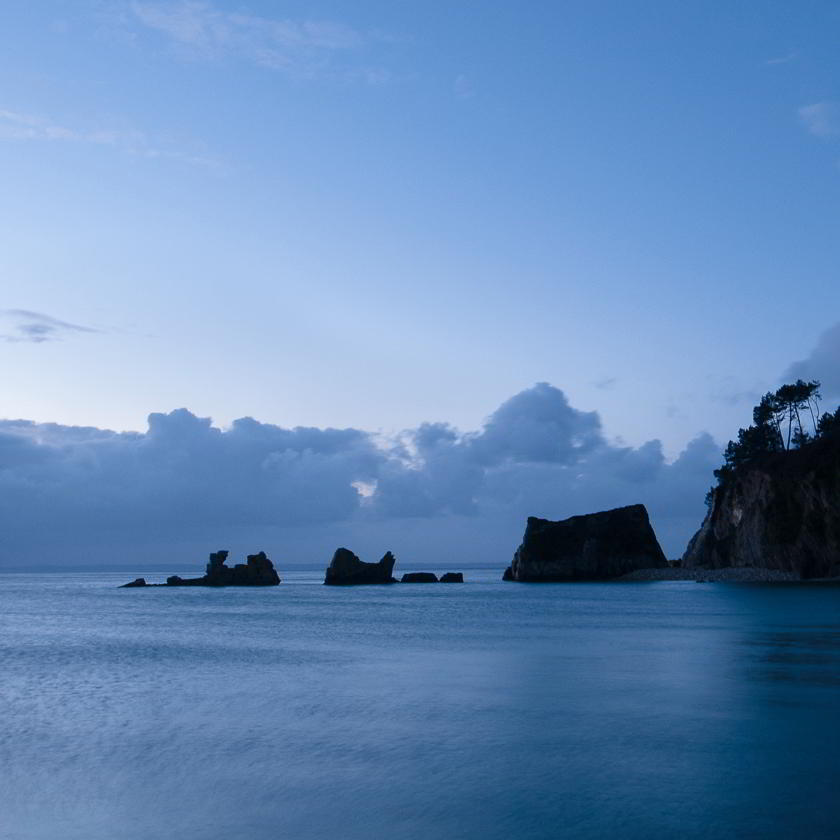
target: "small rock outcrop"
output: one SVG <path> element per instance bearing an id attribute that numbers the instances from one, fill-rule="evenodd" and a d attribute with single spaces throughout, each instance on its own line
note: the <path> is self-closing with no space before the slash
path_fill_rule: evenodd
<path id="1" fill-rule="evenodd" d="M 123 585 L 123 588 L 149 586 L 212 586 L 216 587 L 229 586 L 277 586 L 281 581 L 272 563 L 264 552 L 247 556 L 246 564 L 237 564 L 232 568 L 224 564 L 229 554 L 228 550 L 210 553 L 205 575 L 199 578 L 182 578 L 176 575 L 168 577 L 165 584 L 149 584 L 141 577 L 130 583 Z"/>
<path id="2" fill-rule="evenodd" d="M 401 580 L 402 583 L 434 583 L 438 582 L 438 578 L 434 573 L 426 572 L 417 572 L 413 573 L 406 573 L 402 575 Z"/>
<path id="3" fill-rule="evenodd" d="M 443 574 L 440 578 L 440 582 L 445 583 L 463 583 L 464 581 L 463 573 L 459 572 L 448 572 Z"/>
<path id="4" fill-rule="evenodd" d="M 147 586 L 145 579 L 141 577 L 123 585 L 121 588 L 126 588 L 143 587 Z"/>
<path id="5" fill-rule="evenodd" d="M 527 582 L 594 581 L 613 579 L 642 568 L 668 568 L 667 560 L 657 540 L 644 505 L 639 504 L 606 511 L 554 521 L 529 516 L 522 542 L 515 554 L 512 563 L 502 576 L 504 580 Z"/>
<path id="6" fill-rule="evenodd" d="M 688 569 L 718 569 L 730 567 L 754 567 L 791 573 L 803 579 L 840 577 L 840 435 L 835 434 L 817 440 L 800 449 L 769 454 L 737 470 L 728 481 L 714 492 L 710 507 L 700 529 L 691 540 L 682 559 L 682 567 Z"/>
<path id="7" fill-rule="evenodd" d="M 396 580 L 393 576 L 393 570 L 396 559 L 389 550 L 378 563 L 370 563 L 362 561 L 350 550 L 342 547 L 337 549 L 326 571 L 324 583 L 328 585 L 351 585 L 396 583 Z"/>

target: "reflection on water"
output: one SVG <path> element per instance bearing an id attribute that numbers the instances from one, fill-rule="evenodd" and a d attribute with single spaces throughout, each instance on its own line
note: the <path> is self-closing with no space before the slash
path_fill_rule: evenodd
<path id="1" fill-rule="evenodd" d="M 837 653 L 840 648 L 840 632 L 829 628 L 798 628 L 794 631 L 773 633 L 765 637 L 747 641 L 746 644 L 758 649 L 756 657 L 761 666 L 758 674 L 754 674 L 753 678 L 779 681 L 788 681 L 799 684 L 808 683 L 815 685 L 840 686 L 840 672 Z"/>
<path id="2" fill-rule="evenodd" d="M 118 590 L 125 575 L 0 575 L 0 708 L 0 838 L 25 838 L 365 838 L 840 837 L 838 710 L 840 706 L 840 588 L 708 585 L 680 582 L 630 585 L 520 585 L 499 583 L 497 570 L 471 573 L 468 585 L 335 589 L 319 586 L 319 574 L 293 573 L 275 590 Z"/>

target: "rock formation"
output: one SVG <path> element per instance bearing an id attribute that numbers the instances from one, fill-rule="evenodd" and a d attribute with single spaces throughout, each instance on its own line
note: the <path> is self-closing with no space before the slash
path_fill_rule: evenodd
<path id="1" fill-rule="evenodd" d="M 326 571 L 324 583 L 330 585 L 350 585 L 395 583 L 396 579 L 392 576 L 395 558 L 389 550 L 378 563 L 370 563 L 361 561 L 353 552 L 345 548 L 338 548 L 334 554 L 330 564 Z"/>
<path id="2" fill-rule="evenodd" d="M 710 508 L 699 531 L 692 538 L 682 559 L 683 568 L 757 567 L 795 573 L 803 579 L 840 576 L 840 435 L 832 435 L 817 440 L 798 450 L 769 454 L 737 470 L 714 494 Z"/>
<path id="3" fill-rule="evenodd" d="M 225 565 L 229 551 L 219 551 L 210 554 L 205 575 L 200 578 L 182 578 L 176 575 L 168 577 L 165 586 L 271 586 L 280 584 L 280 579 L 272 563 L 264 552 L 247 556 L 247 564 L 237 564 L 232 568 Z M 144 578 L 139 578 L 132 582 L 124 585 L 123 588 L 160 585 L 162 584 L 147 584 Z"/>
<path id="4" fill-rule="evenodd" d="M 122 588 L 126 588 L 143 587 L 148 585 L 143 577 L 135 579 L 134 581 L 122 585 Z"/>
<path id="5" fill-rule="evenodd" d="M 463 583 L 464 581 L 463 573 L 459 572 L 447 572 L 442 575 L 439 582 L 448 583 Z"/>
<path id="6" fill-rule="evenodd" d="M 402 583 L 434 583 L 439 581 L 435 574 L 428 572 L 416 572 L 414 573 L 407 573 L 402 575 L 401 580 Z"/>
<path id="7" fill-rule="evenodd" d="M 512 563 L 504 573 L 503 579 L 524 582 L 590 581 L 612 579 L 641 568 L 667 568 L 667 561 L 652 528 L 644 505 L 638 504 L 597 513 L 573 517 L 557 522 L 529 516 L 522 543 L 515 553 Z"/>

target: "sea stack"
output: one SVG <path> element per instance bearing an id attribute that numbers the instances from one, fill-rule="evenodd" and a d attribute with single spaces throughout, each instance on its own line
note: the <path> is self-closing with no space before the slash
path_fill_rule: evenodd
<path id="1" fill-rule="evenodd" d="M 210 553 L 205 575 L 199 578 L 182 578 L 176 575 L 168 577 L 165 584 L 148 584 L 142 577 L 123 585 L 122 588 L 128 588 L 150 586 L 210 586 L 214 587 L 237 586 L 274 586 L 279 584 L 281 580 L 269 558 L 262 552 L 247 556 L 246 564 L 237 564 L 232 568 L 225 565 L 229 552 L 223 550 Z"/>
<path id="2" fill-rule="evenodd" d="M 372 563 L 364 562 L 350 550 L 342 547 L 336 550 L 326 572 L 324 583 L 330 585 L 388 584 L 397 582 L 392 574 L 396 559 L 389 550 L 378 563 Z"/>
<path id="3" fill-rule="evenodd" d="M 637 504 L 601 512 L 573 517 L 558 522 L 529 516 L 521 545 L 516 551 L 512 562 L 503 575 L 504 580 L 528 582 L 596 581 L 613 579 L 639 569 L 668 568 L 667 560 L 657 540 L 644 505 Z"/>

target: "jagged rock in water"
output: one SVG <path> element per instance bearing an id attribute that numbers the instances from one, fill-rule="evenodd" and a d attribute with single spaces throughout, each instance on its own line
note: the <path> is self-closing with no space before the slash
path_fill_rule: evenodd
<path id="1" fill-rule="evenodd" d="M 214 586 L 261 586 L 276 585 L 281 582 L 271 562 L 263 551 L 253 555 L 247 555 L 247 564 L 236 564 L 232 569 L 224 564 L 228 554 L 227 550 L 210 554 L 210 559 L 206 568 L 205 585 Z"/>
<path id="2" fill-rule="evenodd" d="M 439 582 L 448 583 L 463 583 L 464 581 L 463 573 L 459 572 L 447 572 L 442 575 Z"/>
<path id="3" fill-rule="evenodd" d="M 402 575 L 401 580 L 402 583 L 433 583 L 438 582 L 438 578 L 434 573 L 424 572 L 417 572 L 413 573 L 407 573 Z"/>
<path id="4" fill-rule="evenodd" d="M 699 530 L 691 539 L 681 561 L 684 568 L 757 567 L 795 573 L 803 579 L 840 576 L 840 435 L 831 435 L 808 444 L 801 449 L 767 455 L 737 470 L 726 483 L 715 492 L 712 504 Z"/>
<path id="5" fill-rule="evenodd" d="M 121 588 L 126 588 L 143 587 L 147 586 L 145 579 L 141 577 L 134 580 L 134 581 L 121 585 Z"/>
<path id="6" fill-rule="evenodd" d="M 271 586 L 280 584 L 280 579 L 272 563 L 264 552 L 248 556 L 246 564 L 237 564 L 232 568 L 225 565 L 229 551 L 219 551 L 210 554 L 205 575 L 199 578 L 182 578 L 177 575 L 167 577 L 165 586 Z M 139 578 L 123 587 L 148 586 L 158 586 L 163 584 L 147 584 L 143 578 Z"/>
<path id="7" fill-rule="evenodd" d="M 527 582 L 550 582 L 612 579 L 641 568 L 667 568 L 667 560 L 657 540 L 644 505 L 638 504 L 597 513 L 573 517 L 557 522 L 529 516 L 523 540 L 516 552 L 511 565 L 502 576 L 504 580 Z"/>
<path id="8" fill-rule="evenodd" d="M 350 585 L 395 583 L 396 579 L 392 576 L 395 558 L 389 550 L 378 563 L 370 563 L 361 561 L 353 552 L 345 548 L 338 548 L 334 554 L 330 564 L 326 571 L 324 583 L 330 585 Z"/>

